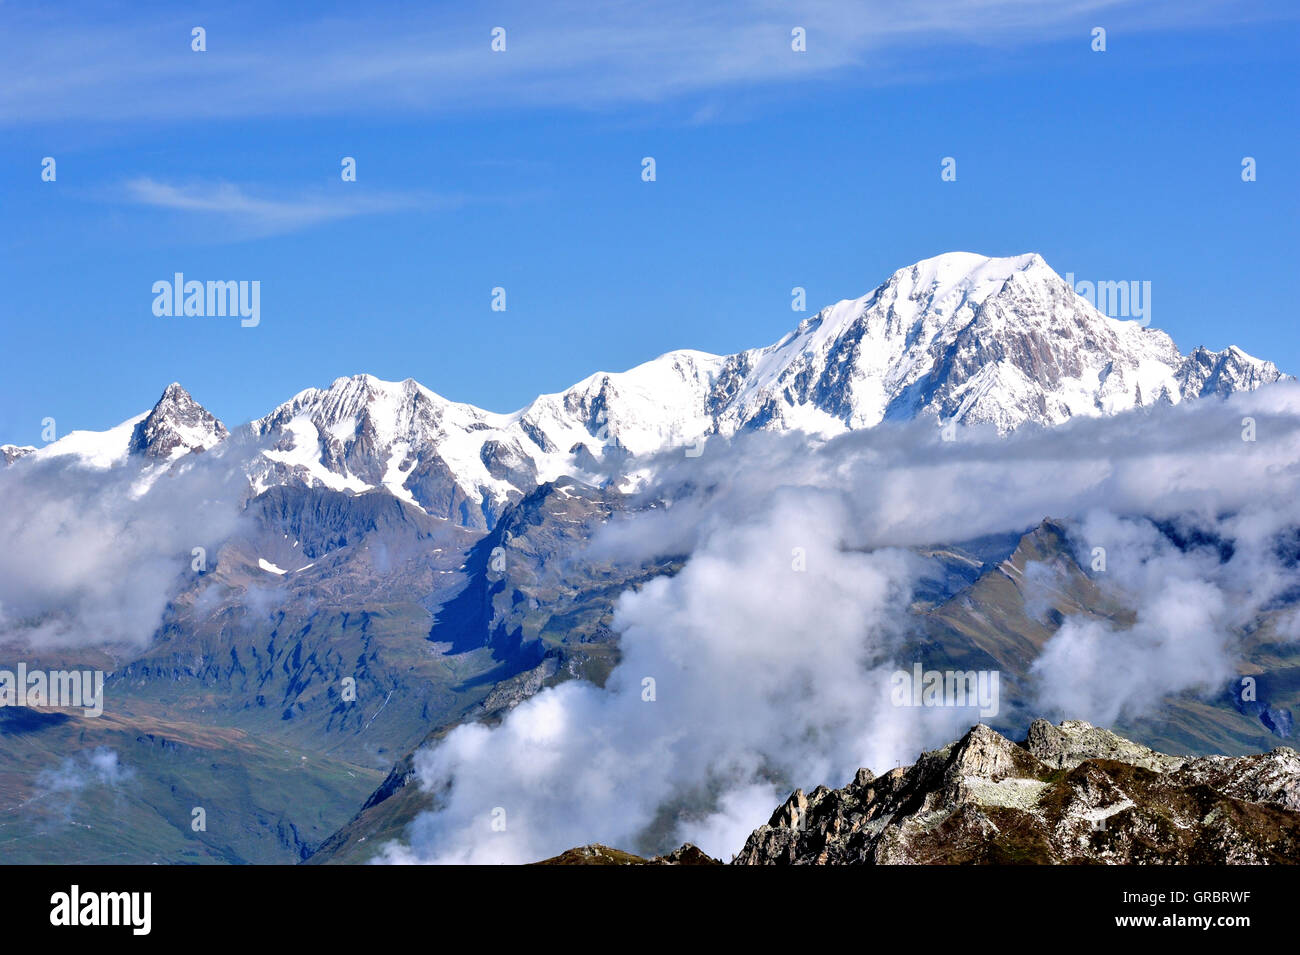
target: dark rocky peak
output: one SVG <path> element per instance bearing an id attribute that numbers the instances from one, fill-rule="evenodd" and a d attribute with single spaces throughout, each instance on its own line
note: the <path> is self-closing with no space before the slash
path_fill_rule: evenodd
<path id="1" fill-rule="evenodd" d="M 229 433 L 224 424 L 195 401 L 180 384 L 174 382 L 167 387 L 154 407 L 135 427 L 129 445 L 129 452 L 153 459 L 170 459 L 191 452 L 200 452 L 208 449 L 228 437 Z"/>

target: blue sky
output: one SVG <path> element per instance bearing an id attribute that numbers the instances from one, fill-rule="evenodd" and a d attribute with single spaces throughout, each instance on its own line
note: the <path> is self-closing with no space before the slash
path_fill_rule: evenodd
<path id="1" fill-rule="evenodd" d="M 261 415 L 299 390 L 357 372 L 416 380 L 451 398 L 506 412 L 599 370 L 620 370 L 677 347 L 727 353 L 775 341 L 804 317 L 790 310 L 791 287 L 807 288 L 809 310 L 865 293 L 902 265 L 951 249 L 1003 256 L 1033 250 L 1078 279 L 1151 281 L 1151 319 L 1183 347 L 1236 345 L 1300 373 L 1293 304 L 1300 296 L 1296 12 L 1286 4 L 949 0 L 903 3 L 603 3 L 351 6 L 320 4 L 229 6 L 0 4 L 0 321 L 5 371 L 0 389 L 0 442 L 40 444 L 41 418 L 55 417 L 59 431 L 108 427 L 149 407 L 172 379 L 230 425 Z M 188 278 L 261 281 L 261 325 L 242 329 L 237 319 L 155 317 L 151 285 L 180 271 Z M 341 157 L 357 158 L 358 182 L 340 181 Z M 1241 157 L 1256 157 L 1258 181 L 1241 182 Z M 957 158 L 957 182 L 940 181 L 942 157 Z M 793 26 L 807 29 L 807 53 L 789 49 Z M 641 181 L 641 157 L 656 157 L 657 182 Z M 1107 28 L 1107 52 L 1090 50 L 1092 27 Z M 191 27 L 207 29 L 207 52 L 191 51 Z M 56 157 L 57 181 L 41 182 L 42 157 Z M 492 27 L 506 27 L 506 52 L 491 52 Z M 490 309 L 493 287 L 506 288 L 507 311 Z"/>

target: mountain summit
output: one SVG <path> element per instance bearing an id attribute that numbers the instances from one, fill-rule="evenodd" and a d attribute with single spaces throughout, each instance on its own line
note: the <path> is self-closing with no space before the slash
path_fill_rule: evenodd
<path id="1" fill-rule="evenodd" d="M 379 487 L 428 513 L 471 527 L 490 527 L 504 507 L 557 476 L 592 474 L 626 454 L 644 454 L 750 430 L 796 430 L 828 435 L 914 418 L 993 427 L 1004 434 L 1025 425 L 1054 426 L 1078 416 L 1109 415 L 1140 407 L 1252 390 L 1285 377 L 1275 366 L 1232 347 L 1218 353 L 1199 347 L 1184 357 L 1166 333 L 1102 314 L 1034 253 L 1002 258 L 953 251 L 900 269 L 869 294 L 825 308 L 775 344 L 723 357 L 690 350 L 674 351 L 622 373 L 596 373 L 562 392 L 540 396 L 520 411 L 500 415 L 447 399 L 411 379 L 390 383 L 365 374 L 336 380 L 327 389 L 308 389 L 245 427 L 254 449 L 246 468 L 254 494 L 276 485 L 293 484 L 357 493 Z M 31 456 L 68 455 L 85 466 L 113 466 L 131 453 L 168 460 L 212 447 L 226 438 L 225 427 L 174 383 L 151 412 L 99 435 L 79 431 Z M 5 461 L 22 459 L 16 448 Z"/>
<path id="2" fill-rule="evenodd" d="M 866 296 L 825 308 L 776 345 L 735 355 L 726 362 L 718 393 L 733 395 L 720 419 L 726 432 L 746 427 L 811 427 L 832 432 L 872 426 L 884 420 L 928 416 L 964 424 L 992 424 L 1005 433 L 1026 424 L 1057 425 L 1073 417 L 1111 414 L 1151 404 L 1252 389 L 1283 377 L 1275 366 L 1232 348 L 1220 354 L 1201 348 L 1185 359 L 1167 334 L 1136 322 L 1109 318 L 1080 296 L 1036 254 L 994 259 L 957 251 L 902 268 Z"/>
<path id="3" fill-rule="evenodd" d="M 154 459 L 170 459 L 195 451 L 204 451 L 228 437 L 227 428 L 208 411 L 198 404 L 180 384 L 174 382 L 167 387 L 151 411 L 135 425 L 128 447 L 130 452 Z"/>

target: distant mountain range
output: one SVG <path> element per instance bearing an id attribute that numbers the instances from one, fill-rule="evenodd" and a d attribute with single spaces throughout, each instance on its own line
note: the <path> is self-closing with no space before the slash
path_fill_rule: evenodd
<path id="1" fill-rule="evenodd" d="M 0 446 L 2 488 L 67 491 L 32 519 L 77 527 L 76 513 L 121 512 L 128 537 L 160 533 L 131 523 L 157 509 L 170 515 L 218 502 L 239 518 L 168 544 L 141 566 L 93 568 L 96 594 L 116 587 L 112 573 L 159 573 L 158 613 L 143 644 L 30 649 L 22 638 L 65 610 L 0 608 L 0 663 L 95 666 L 107 672 L 104 718 L 0 709 L 0 838 L 13 861 L 359 862 L 368 860 L 429 805 L 415 784 L 414 753 L 466 721 L 496 721 L 537 691 L 575 678 L 602 685 L 621 657 L 612 617 L 619 595 L 680 571 L 690 554 L 667 552 L 628 567 L 586 553 L 601 526 L 659 504 L 627 492 L 620 478 L 655 453 L 691 454 L 705 441 L 757 431 L 796 431 L 824 437 L 919 419 L 1007 432 L 1191 400 L 1210 401 L 1288 377 L 1235 348 L 1180 354 L 1167 334 L 1102 315 L 1034 254 L 1000 259 L 953 252 L 900 270 L 871 293 L 824 309 L 774 345 L 726 356 L 676 351 L 620 374 L 597 374 L 506 415 L 447 400 L 412 380 L 392 384 L 363 374 L 302 392 L 256 421 L 229 428 L 173 383 L 152 409 L 104 432 L 74 431 L 41 448 Z M 1033 661 L 1067 616 L 1128 625 L 1132 619 L 1079 563 L 1069 521 L 1047 520 L 975 540 L 940 540 L 910 550 L 924 568 L 908 614 L 910 660 L 1001 672 L 1007 699 L 1022 698 Z M 1243 640 L 1243 655 L 1259 683 L 1257 699 L 1173 700 L 1141 730 L 1143 741 L 1178 752 L 1253 752 L 1292 736 L 1292 710 L 1300 706 L 1300 644 L 1285 637 L 1288 606 L 1269 606 Z M 98 778 L 78 754 L 91 747 L 111 750 L 132 773 L 121 792 L 99 801 L 40 783 L 49 770 Z M 192 831 L 190 811 L 207 808 L 209 829 Z M 208 550 L 201 571 L 190 567 L 194 543 Z M 1170 526 L 1169 539 L 1182 548 L 1190 531 Z M 1001 730 L 1030 715 L 1007 708 Z M 344 680 L 355 681 L 355 701 L 341 696 Z"/>
<path id="2" fill-rule="evenodd" d="M 490 528 L 506 506 L 561 474 L 584 479 L 609 471 L 627 454 L 643 455 L 749 430 L 800 430 L 824 436 L 919 417 L 1010 431 L 1026 425 L 1056 426 L 1076 416 L 1095 416 L 1257 388 L 1285 377 L 1274 365 L 1231 347 L 1217 353 L 1200 347 L 1183 356 L 1166 333 L 1102 314 L 1034 253 L 998 259 L 955 251 L 902 268 L 865 296 L 825 308 L 775 344 L 723 357 L 689 350 L 671 352 L 623 373 L 596 373 L 559 394 L 542 395 L 520 411 L 502 415 L 448 400 L 415 381 L 386 382 L 365 374 L 337 380 L 326 389 L 309 389 L 234 432 L 253 495 L 281 484 L 357 493 L 380 487 L 431 515 L 476 528 Z M 108 468 L 135 456 L 155 465 L 178 463 L 185 455 L 228 445 L 233 433 L 173 383 L 152 410 L 105 432 L 73 432 L 41 449 L 4 445 L 3 461 L 64 457 L 77 466 Z"/>

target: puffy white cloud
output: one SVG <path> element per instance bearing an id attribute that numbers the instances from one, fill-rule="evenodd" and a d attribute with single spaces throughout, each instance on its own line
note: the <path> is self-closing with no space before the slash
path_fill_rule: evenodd
<path id="1" fill-rule="evenodd" d="M 168 603 L 191 568 L 191 549 L 202 545 L 213 559 L 218 545 L 232 534 L 240 519 L 239 503 L 248 484 L 230 480 L 229 466 L 212 451 L 189 460 L 184 470 L 161 476 L 144 496 L 137 494 L 141 466 L 135 462 L 110 470 L 87 470 L 67 466 L 60 460 L 23 462 L 0 471 L 0 633 L 0 643 L 16 643 L 42 650 L 94 646 L 144 647 L 151 640 Z"/>

